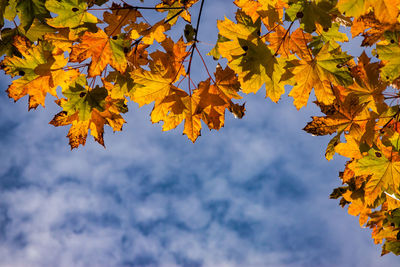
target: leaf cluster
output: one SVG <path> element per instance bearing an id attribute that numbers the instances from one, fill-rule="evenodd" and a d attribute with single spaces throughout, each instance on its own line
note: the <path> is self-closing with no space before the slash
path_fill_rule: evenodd
<path id="1" fill-rule="evenodd" d="M 340 199 L 340 206 L 348 205 L 350 215 L 359 216 L 360 226 L 367 226 L 373 229 L 372 236 L 376 243 L 384 242 L 382 253 L 400 254 L 400 106 L 397 101 L 400 97 L 400 0 L 234 0 L 237 10 L 234 21 L 227 18 L 216 22 L 219 31 L 217 43 L 208 54 L 216 60 L 225 59 L 226 67 L 218 64 L 214 74 L 210 71 L 197 47 L 204 0 L 164 0 L 153 6 L 135 5 L 122 1 L 112 3 L 106 0 L 5 0 L 0 3 L 1 55 L 5 55 L 1 63 L 2 69 L 14 79 L 7 90 L 8 96 L 16 101 L 28 94 L 29 100 L 28 109 L 35 109 L 40 105 L 44 107 L 47 94 L 54 96 L 61 110 L 50 123 L 56 126 L 70 126 L 68 136 L 71 149 L 85 144 L 88 132 L 103 146 L 104 125 L 108 125 L 115 131 L 122 130 L 128 101 L 136 102 L 140 106 L 152 104 L 151 121 L 155 123 L 163 122 L 162 130 L 168 131 L 183 123 L 183 133 L 195 143 L 203 126 L 216 130 L 224 126 L 226 110 L 241 119 L 245 113 L 245 106 L 239 102 L 243 95 L 256 92 L 265 87 L 265 96 L 277 103 L 287 89 L 297 110 L 307 106 L 312 90 L 317 98 L 314 102 L 324 115 L 313 117 L 303 130 L 314 135 L 334 135 L 325 150 L 328 161 L 337 153 L 349 159 L 340 175 L 343 186 L 334 190 L 331 197 Z M 361 36 L 364 51 L 356 58 L 342 50 L 342 44 L 349 41 L 343 27 L 349 27 L 352 37 Z M 206 79 L 195 84 L 190 76 L 194 70 L 192 63 L 193 56 L 199 56 L 208 75 Z M 181 39 L 175 40 L 169 36 L 169 30 L 179 23 L 186 24 Z M 158 12 L 160 19 L 150 24 L 141 10 Z M 199 6 L 196 23 L 192 22 L 192 11 L 195 4 Z M 102 17 L 98 16 L 98 11 L 103 11 Z"/>

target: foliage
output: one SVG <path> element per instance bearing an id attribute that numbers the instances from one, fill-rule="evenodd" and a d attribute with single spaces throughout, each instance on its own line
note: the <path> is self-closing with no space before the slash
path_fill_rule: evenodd
<path id="1" fill-rule="evenodd" d="M 400 254 L 400 106 L 397 101 L 400 97 L 400 0 L 234 0 L 238 8 L 234 21 L 227 18 L 217 22 L 219 32 L 217 44 L 208 54 L 217 60 L 221 58 L 228 60 L 226 66 L 218 65 L 212 76 L 197 47 L 201 16 L 204 0 L 162 0 L 155 6 L 144 6 L 143 0 L 134 4 L 127 0 L 111 3 L 106 0 L 3 0 L 0 4 L 0 26 L 1 32 L 0 55 L 4 56 L 0 66 L 9 76 L 16 77 L 7 90 L 8 96 L 16 101 L 25 96 L 29 95 L 29 109 L 35 109 L 41 104 L 44 108 L 47 94 L 54 96 L 61 110 L 50 123 L 55 126 L 70 126 L 68 136 L 71 149 L 84 145 L 89 132 L 97 142 L 104 145 L 103 134 L 105 124 L 119 132 L 125 122 L 121 114 L 128 112 L 127 101 L 134 101 L 140 106 L 155 103 L 150 119 L 154 123 L 163 122 L 162 131 L 172 130 L 183 122 L 183 133 L 194 143 L 200 134 L 203 122 L 208 128 L 217 130 L 224 126 L 226 109 L 240 119 L 244 116 L 245 106 L 237 102 L 243 94 L 254 93 L 264 87 L 266 91 L 265 95 L 277 103 L 288 87 L 296 108 L 300 109 L 307 105 L 312 88 L 316 97 L 315 103 L 325 115 L 313 117 L 304 130 L 314 135 L 334 135 L 326 150 L 326 157 L 329 161 L 335 153 L 350 158 L 340 176 L 344 186 L 334 190 L 330 198 L 340 199 L 340 206 L 349 205 L 348 213 L 359 217 L 360 226 L 372 228 L 372 237 L 376 243 L 384 242 L 382 253 Z M 343 51 L 341 44 L 348 41 L 347 35 L 342 32 L 343 27 L 349 27 L 352 37 L 361 36 L 364 50 L 358 58 Z M 195 53 L 203 62 L 208 78 L 195 86 L 191 78 L 192 60 Z M 174 41 L 167 32 L 178 23 L 185 23 L 183 37 Z M 151 24 L 144 17 L 142 10 L 153 10 L 163 17 L 159 21 Z M 192 23 L 191 11 L 194 4 L 200 5 L 196 23 Z M 181 83 L 186 80 L 188 86 L 182 89 Z"/>

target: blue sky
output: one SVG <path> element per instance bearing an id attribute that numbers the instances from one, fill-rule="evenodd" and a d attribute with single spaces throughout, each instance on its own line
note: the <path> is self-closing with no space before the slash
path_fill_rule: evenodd
<path id="1" fill-rule="evenodd" d="M 108 130 L 105 135 L 106 149 L 89 139 L 85 147 L 70 151 L 66 137 L 68 129 L 47 124 L 59 110 L 50 96 L 44 109 L 27 112 L 27 97 L 14 104 L 4 92 L 11 80 L 2 73 L 0 101 L 0 156 L 0 266 L 100 266 L 285 266 L 399 266 L 399 259 L 392 255 L 380 257 L 380 246 L 374 245 L 370 237 L 370 231 L 359 227 L 358 218 L 348 215 L 346 210 L 338 206 L 338 201 L 328 199 L 332 189 L 341 185 L 337 172 L 343 169 L 344 159 L 337 156 L 330 163 L 324 159 L 324 152 L 329 138 L 312 137 L 301 130 L 317 110 L 311 105 L 297 113 L 290 98 L 284 97 L 278 105 L 265 99 L 262 90 L 256 95 L 245 96 L 247 115 L 240 121 L 229 114 L 224 128 L 217 132 L 204 130 L 195 145 L 182 135 L 182 128 L 163 133 L 160 125 L 152 125 L 149 116 L 151 105 L 139 109 L 135 103 L 130 103 L 123 132 L 113 133 Z M 216 39 L 216 18 L 222 19 L 225 14 L 231 18 L 235 9 L 231 1 L 206 1 L 200 40 L 211 43 Z M 208 78 L 197 59 L 194 63 L 199 80 Z M 201 43 L 200 48 L 205 54 L 212 47 Z"/>

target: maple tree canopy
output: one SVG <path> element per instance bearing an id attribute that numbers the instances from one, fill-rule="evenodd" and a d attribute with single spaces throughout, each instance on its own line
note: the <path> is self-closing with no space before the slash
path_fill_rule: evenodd
<path id="1" fill-rule="evenodd" d="M 157 123 L 162 122 L 162 131 L 168 131 L 183 123 L 183 133 L 194 143 L 204 127 L 217 130 L 224 126 L 226 110 L 240 119 L 245 115 L 245 107 L 241 99 L 245 94 L 254 93 L 263 88 L 265 96 L 277 103 L 287 89 L 296 109 L 300 109 L 308 104 L 310 93 L 314 90 L 317 105 L 325 116 L 314 116 L 303 130 L 315 135 L 334 135 L 325 150 L 328 161 L 337 153 L 349 159 L 340 175 L 343 185 L 332 192 L 331 198 L 340 199 L 340 206 L 348 205 L 348 213 L 359 217 L 360 226 L 371 228 L 375 243 L 383 243 L 382 254 L 390 253 L 400 255 L 400 90 L 400 0 L 233 0 L 237 8 L 234 21 L 227 18 L 216 22 L 219 32 L 216 44 L 208 54 L 216 60 L 225 59 L 226 64 L 218 64 L 215 73 L 208 68 L 197 47 L 204 0 L 163 0 L 152 6 L 145 6 L 145 1 L 71 0 L 1 0 L 0 5 L 0 43 L 1 69 L 14 78 L 7 90 L 8 96 L 16 101 L 25 96 L 29 96 L 28 109 L 35 109 L 40 105 L 44 107 L 47 95 L 55 97 L 60 109 L 50 123 L 55 126 L 70 126 L 68 136 L 71 150 L 85 144 L 89 132 L 99 144 L 104 145 L 103 134 L 105 124 L 120 132 L 125 121 L 121 114 L 128 112 L 127 101 L 134 101 L 140 106 L 152 104 L 151 121 Z M 353 37 L 361 36 L 363 53 L 355 57 L 342 50 L 342 43 L 350 41 L 345 31 Z M 208 76 L 196 86 L 191 77 L 193 56 L 201 58 Z M 181 38 L 173 39 L 168 33 L 178 22 L 185 25 Z M 151 24 L 144 16 L 142 10 L 157 12 L 159 20 Z M 193 4 L 198 6 L 197 20 L 192 23 Z"/>

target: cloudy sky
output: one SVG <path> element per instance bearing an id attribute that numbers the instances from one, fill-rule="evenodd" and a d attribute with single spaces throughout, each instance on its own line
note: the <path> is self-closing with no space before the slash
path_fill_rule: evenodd
<path id="1" fill-rule="evenodd" d="M 70 151 L 66 136 L 68 129 L 47 124 L 59 110 L 50 96 L 44 109 L 27 112 L 27 97 L 14 104 L 4 92 L 11 80 L 2 73 L 0 84 L 0 146 L 0 266 L 24 267 L 71 266 L 206 266 L 399 266 L 399 259 L 392 255 L 380 256 L 380 245 L 374 245 L 370 237 L 370 231 L 359 227 L 358 218 L 348 215 L 346 210 L 338 206 L 338 201 L 328 199 L 332 189 L 341 185 L 337 172 L 343 169 L 344 159 L 337 156 L 329 163 L 323 156 L 328 139 L 310 136 L 301 130 L 317 111 L 311 105 L 299 112 L 293 107 L 291 98 L 284 97 L 278 105 L 264 99 L 263 92 L 245 97 L 247 114 L 241 121 L 227 115 L 226 126 L 218 132 L 205 130 L 194 145 L 182 133 L 182 128 L 165 133 L 161 132 L 161 125 L 152 125 L 149 116 L 151 106 L 140 108 L 130 103 L 123 132 L 117 133 L 105 132 L 106 150 L 89 138 L 85 147 Z M 232 18 L 235 8 L 230 1 L 206 1 L 200 39 L 211 44 L 216 40 L 216 18 L 222 19 L 224 14 Z M 195 63 L 198 79 L 206 79 L 204 70 L 197 59 Z M 212 48 L 203 42 L 199 47 L 205 53 Z"/>

